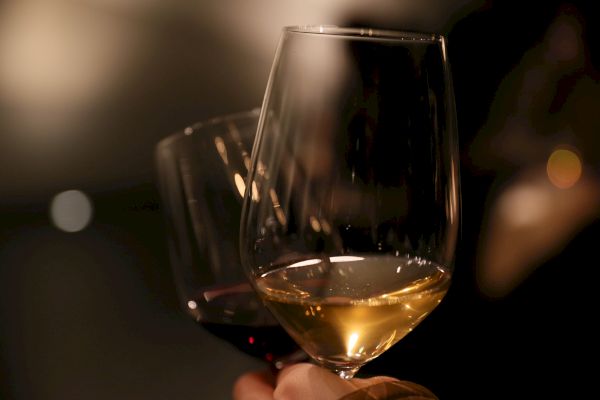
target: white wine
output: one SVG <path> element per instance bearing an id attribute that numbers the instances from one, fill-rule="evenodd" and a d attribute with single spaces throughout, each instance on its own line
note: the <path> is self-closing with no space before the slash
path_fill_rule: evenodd
<path id="1" fill-rule="evenodd" d="M 369 255 L 364 257 L 346 256 L 305 260 L 280 267 L 262 275 L 257 281 L 258 290 L 265 303 L 288 332 L 310 356 L 325 366 L 334 369 L 361 365 L 379 355 L 406 335 L 440 303 L 449 286 L 451 274 L 447 268 L 420 258 Z"/>

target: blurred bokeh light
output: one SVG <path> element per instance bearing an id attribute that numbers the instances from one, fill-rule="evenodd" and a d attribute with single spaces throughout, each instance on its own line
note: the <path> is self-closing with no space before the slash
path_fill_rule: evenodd
<path id="1" fill-rule="evenodd" d="M 562 189 L 566 189 L 576 184 L 580 178 L 582 173 L 582 163 L 580 158 L 575 151 L 567 148 L 558 148 L 552 152 L 548 160 L 546 168 L 549 180 L 557 187 Z"/>
<path id="2" fill-rule="evenodd" d="M 78 190 L 68 190 L 58 194 L 51 200 L 50 207 L 50 216 L 52 221 L 57 228 L 66 232 L 77 232 L 82 230 L 91 222 L 93 211 L 93 207 L 90 198 L 84 193 Z"/>

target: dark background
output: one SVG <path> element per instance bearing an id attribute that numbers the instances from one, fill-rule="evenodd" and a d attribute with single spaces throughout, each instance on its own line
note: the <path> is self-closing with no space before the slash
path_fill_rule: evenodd
<path id="1" fill-rule="evenodd" d="M 281 25 L 327 23 L 447 32 L 457 101 L 462 163 L 463 223 L 453 285 L 446 300 L 417 330 L 364 370 L 369 373 L 389 374 L 427 385 L 442 398 L 523 398 L 594 393 L 584 363 L 595 362 L 597 331 L 592 326 L 596 308 L 598 213 L 599 101 L 596 19 L 588 3 L 493 1 L 383 1 L 281 2 L 273 0 L 217 2 L 103 1 L 16 1 L 0 2 L 0 399 L 228 398 L 233 380 L 241 373 L 261 365 L 204 332 L 179 311 L 168 263 L 160 204 L 156 187 L 153 153 L 156 141 L 192 122 L 216 115 L 248 109 L 260 104 Z M 505 214 L 495 212 L 511 188 L 532 188 L 547 181 L 544 167 L 554 147 L 564 144 L 578 154 L 583 166 L 583 177 L 569 189 L 549 189 L 545 215 L 538 203 L 521 211 L 528 197 L 520 197 Z M 56 229 L 49 216 L 49 203 L 55 194 L 71 189 L 84 191 L 95 209 L 91 223 L 81 232 L 69 233 Z M 525 229 L 508 229 L 516 212 L 541 216 Z M 492 263 L 519 272 L 512 280 L 484 272 Z M 555 240 L 532 240 L 550 230 Z M 502 264 L 503 253 L 515 256 Z M 511 125 L 515 114 L 523 124 Z"/>

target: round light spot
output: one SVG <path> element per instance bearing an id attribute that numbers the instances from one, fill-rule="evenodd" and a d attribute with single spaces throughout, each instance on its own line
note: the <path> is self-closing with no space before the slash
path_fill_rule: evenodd
<path id="1" fill-rule="evenodd" d="M 574 151 L 564 148 L 560 148 L 553 151 L 548 160 L 547 165 L 547 175 L 552 184 L 561 189 L 566 189 L 573 186 L 580 179 L 582 172 L 582 163 L 579 156 Z"/>
<path id="2" fill-rule="evenodd" d="M 50 217 L 54 225 L 59 229 L 66 232 L 75 232 L 83 230 L 91 221 L 93 209 L 91 201 L 87 195 L 78 190 L 68 190 L 58 194 L 51 200 L 50 209 Z"/>
<path id="3" fill-rule="evenodd" d="M 191 300 L 187 302 L 188 308 L 192 310 L 198 309 L 197 308 L 197 303 L 195 301 Z"/>

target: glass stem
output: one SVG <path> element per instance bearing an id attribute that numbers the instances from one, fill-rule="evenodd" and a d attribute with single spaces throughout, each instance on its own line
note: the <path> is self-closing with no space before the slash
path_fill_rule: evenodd
<path id="1" fill-rule="evenodd" d="M 360 368 L 360 366 L 357 367 L 340 369 L 341 368 L 337 368 L 333 371 L 337 374 L 343 379 L 348 380 L 352 379 L 357 372 Z"/>

